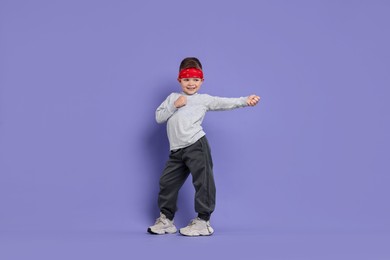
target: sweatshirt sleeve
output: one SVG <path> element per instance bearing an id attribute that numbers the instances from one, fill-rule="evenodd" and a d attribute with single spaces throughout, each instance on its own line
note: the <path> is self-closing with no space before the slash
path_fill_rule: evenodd
<path id="1" fill-rule="evenodd" d="M 233 109 L 247 106 L 247 98 L 249 97 L 229 98 L 223 97 L 219 97 L 207 95 L 206 98 L 206 105 L 208 110 L 213 111 L 218 111 L 229 110 Z"/>
<path id="2" fill-rule="evenodd" d="M 168 96 L 165 101 L 163 101 L 156 111 L 156 119 L 157 123 L 163 123 L 167 121 L 177 110 L 177 109 L 174 105 L 174 95 L 172 94 Z"/>

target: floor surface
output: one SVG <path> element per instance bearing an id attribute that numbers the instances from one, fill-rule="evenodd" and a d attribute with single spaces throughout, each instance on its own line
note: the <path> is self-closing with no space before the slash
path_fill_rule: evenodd
<path id="1" fill-rule="evenodd" d="M 125 259 L 222 259 L 291 260 L 358 260 L 362 259 L 369 260 L 390 260 L 390 233 L 326 232 L 282 232 L 224 231 L 218 231 L 213 236 L 192 238 L 182 236 L 178 234 L 158 236 L 149 234 L 142 230 L 133 230 L 131 231 L 83 231 L 13 232 L 9 231 L 0 233 L 0 259 L 7 260 L 37 259 L 41 260 L 84 259 L 91 259 L 95 260 L 106 259 L 120 260 Z"/>

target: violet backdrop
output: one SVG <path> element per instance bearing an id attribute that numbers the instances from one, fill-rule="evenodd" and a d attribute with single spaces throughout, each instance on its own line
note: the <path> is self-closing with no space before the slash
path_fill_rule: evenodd
<path id="1" fill-rule="evenodd" d="M 389 17 L 390 5 L 389 1 L 195 1 L 66 1 L 17 1 L 1 0 L 0 5 L 0 232 L 6 237 L 15 234 L 40 234 L 44 232 L 128 232 L 134 236 L 146 237 L 145 231 L 158 215 L 157 200 L 158 180 L 168 155 L 168 144 L 164 125 L 158 125 L 154 118 L 155 109 L 171 92 L 181 90 L 176 78 L 180 61 L 186 56 L 197 56 L 204 65 L 205 81 L 200 92 L 218 96 L 237 97 L 257 93 L 262 99 L 258 106 L 223 112 L 209 112 L 206 116 L 204 127 L 212 148 L 217 189 L 217 207 L 212 219 L 217 234 L 256 234 L 292 232 L 349 232 L 382 234 L 381 242 L 390 240 L 389 166 L 390 124 L 389 120 L 390 54 Z M 180 193 L 176 224 L 183 227 L 194 216 L 193 191 L 190 177 Z M 390 256 L 389 249 L 376 248 L 377 257 Z M 10 259 L 17 259 L 17 252 L 3 251 Z M 285 259 L 304 259 L 294 252 Z M 269 252 L 268 259 L 284 259 L 282 255 L 275 257 Z M 320 259 L 313 248 L 311 259 Z"/>

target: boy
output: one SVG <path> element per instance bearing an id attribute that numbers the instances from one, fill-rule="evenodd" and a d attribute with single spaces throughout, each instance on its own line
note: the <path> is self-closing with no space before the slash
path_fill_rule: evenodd
<path id="1" fill-rule="evenodd" d="M 248 106 L 255 106 L 261 98 L 255 95 L 238 98 L 227 98 L 215 97 L 205 94 L 197 94 L 204 80 L 201 62 L 197 58 L 189 57 L 181 61 L 178 79 L 182 89 L 182 93 L 172 93 L 167 98 L 156 110 L 156 122 L 161 123 L 167 122 L 167 131 L 170 147 L 170 155 L 160 179 L 160 189 L 158 197 L 158 203 L 160 210 L 160 216 L 153 225 L 148 228 L 148 232 L 152 234 L 169 234 L 177 231 L 173 221 L 176 210 L 177 199 L 179 190 L 191 172 L 195 189 L 195 210 L 199 215 L 192 220 L 188 226 L 180 229 L 180 234 L 187 236 L 210 236 L 214 231 L 210 224 L 210 217 L 215 207 L 215 185 L 213 175 L 213 165 L 209 145 L 201 125 L 207 111 L 218 110 L 226 110 Z"/>

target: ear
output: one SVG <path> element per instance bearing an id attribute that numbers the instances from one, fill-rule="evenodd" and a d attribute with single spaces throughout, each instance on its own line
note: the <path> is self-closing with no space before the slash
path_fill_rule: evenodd
<path id="1" fill-rule="evenodd" d="M 181 79 L 179 78 L 177 79 L 179 83 L 181 83 Z"/>

